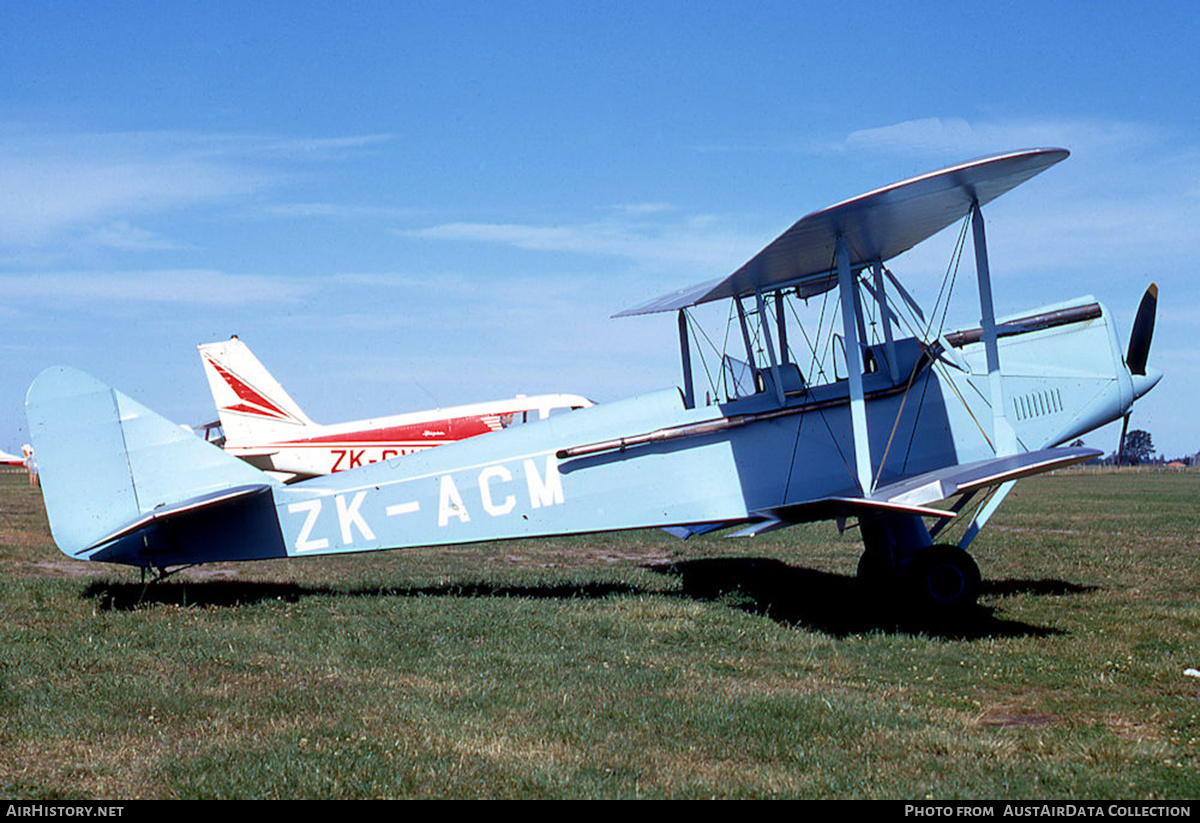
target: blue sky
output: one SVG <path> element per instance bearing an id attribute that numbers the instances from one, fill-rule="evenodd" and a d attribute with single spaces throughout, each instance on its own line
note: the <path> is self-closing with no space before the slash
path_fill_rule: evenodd
<path id="1" fill-rule="evenodd" d="M 1199 6 L 1194 3 L 643 3 L 100 3 L 4 2 L 0 46 L 0 448 L 14 452 L 26 439 L 23 394 L 37 372 L 57 363 L 81 367 L 179 422 L 196 424 L 214 416 L 195 345 L 239 334 L 315 420 L 328 422 L 525 393 L 570 391 L 605 401 L 679 383 L 673 316 L 608 319 L 615 312 L 676 288 L 729 273 L 804 213 L 908 176 L 982 154 L 1029 146 L 1064 146 L 1073 157 L 993 204 L 986 212 L 998 311 L 1007 314 L 1091 292 L 1109 306 L 1124 340 L 1143 289 L 1156 280 L 1162 296 L 1151 362 L 1167 375 L 1132 415 L 1169 457 L 1200 451 L 1190 409 L 1200 407 L 1200 293 L 1191 264 L 1200 216 Z M 954 240 L 952 230 L 890 265 L 918 297 L 933 303 Z M 962 289 L 950 313 L 953 326 L 977 324 L 973 290 Z M 1110 452 L 1118 439 L 1111 426 L 1087 441 Z"/>

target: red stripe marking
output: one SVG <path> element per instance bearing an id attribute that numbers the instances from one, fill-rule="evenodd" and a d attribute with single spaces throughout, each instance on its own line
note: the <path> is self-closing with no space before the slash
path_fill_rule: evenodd
<path id="1" fill-rule="evenodd" d="M 298 422 L 293 416 L 272 402 L 252 387 L 209 357 L 208 361 L 243 403 L 233 406 L 225 406 L 225 410 L 282 420 Z"/>

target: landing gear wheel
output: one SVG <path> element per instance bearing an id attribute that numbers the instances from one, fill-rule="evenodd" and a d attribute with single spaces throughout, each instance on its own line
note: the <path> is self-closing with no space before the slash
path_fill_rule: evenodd
<path id="1" fill-rule="evenodd" d="M 960 614 L 974 605 L 980 591 L 981 577 L 978 567 L 972 557 L 965 550 L 953 545 L 935 545 L 920 551 L 909 564 L 905 574 L 909 590 L 915 601 L 915 605 L 929 613 L 936 615 Z"/>

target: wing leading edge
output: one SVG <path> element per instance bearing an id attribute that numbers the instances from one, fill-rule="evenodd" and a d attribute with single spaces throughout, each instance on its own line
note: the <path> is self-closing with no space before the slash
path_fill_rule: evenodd
<path id="1" fill-rule="evenodd" d="M 1102 451 L 1085 448 L 1051 448 L 1010 456 L 993 458 L 931 471 L 879 488 L 870 496 L 838 495 L 753 512 L 758 521 L 732 536 L 752 536 L 794 524 L 844 517 L 891 513 L 950 519 L 958 512 L 934 508 L 930 504 L 999 484 L 1073 465 L 1102 455 Z"/>
<path id="2" fill-rule="evenodd" d="M 915 177 L 842 202 L 803 217 L 733 274 L 680 290 L 618 313 L 617 317 L 677 310 L 715 300 L 753 294 L 778 288 L 797 286 L 804 297 L 821 292 L 832 286 L 836 278 L 832 263 L 838 235 L 844 236 L 851 255 L 851 267 L 857 269 L 875 262 L 891 259 L 964 217 L 976 201 L 982 206 L 1066 158 L 1070 152 L 1060 148 L 1035 148 L 988 156 Z"/>
<path id="3" fill-rule="evenodd" d="M 754 511 L 747 526 L 747 520 L 720 522 L 672 527 L 665 530 L 682 539 L 736 525 L 745 526 L 727 537 L 752 537 L 796 524 L 841 518 L 870 516 L 890 513 L 950 520 L 959 515 L 956 510 L 934 508 L 929 504 L 1022 478 L 1070 466 L 1103 455 L 1098 449 L 1077 448 L 1053 448 L 948 467 L 913 476 L 877 489 L 872 495 L 864 496 L 853 493 L 825 497 L 804 502 Z"/>

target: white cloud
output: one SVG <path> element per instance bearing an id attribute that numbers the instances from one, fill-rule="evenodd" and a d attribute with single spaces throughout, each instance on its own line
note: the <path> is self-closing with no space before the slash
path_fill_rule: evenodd
<path id="1" fill-rule="evenodd" d="M 396 220 L 411 219 L 424 213 L 417 209 L 310 202 L 271 205 L 263 208 L 258 214 L 269 217 L 354 220 L 373 219 Z"/>
<path id="2" fill-rule="evenodd" d="M 0 176 L 6 183 L 0 190 L 0 243 L 19 246 L 36 245 L 58 240 L 62 236 L 93 224 L 176 209 L 254 192 L 267 184 L 268 175 L 228 164 L 219 164 L 195 158 L 168 156 L 132 158 L 83 150 L 80 156 L 39 151 L 13 151 L 11 146 L 0 146 Z"/>
<path id="3" fill-rule="evenodd" d="M 668 203 L 631 203 L 627 204 L 618 204 L 611 207 L 612 210 L 621 213 L 631 215 L 643 215 L 656 214 L 673 211 L 677 209 L 675 205 Z"/>
<path id="4" fill-rule="evenodd" d="M 0 244 L 20 248 L 54 244 L 102 231 L 97 224 L 117 225 L 142 216 L 219 203 L 257 193 L 291 179 L 282 165 L 299 159 L 330 158 L 387 141 L 386 134 L 296 141 L 256 136 L 190 134 L 182 132 L 38 133 L 31 129 L 8 126 L 0 134 Z"/>
<path id="5" fill-rule="evenodd" d="M 122 250 L 131 251 L 166 250 L 186 248 L 153 232 L 133 226 L 124 221 L 117 221 L 97 228 L 84 239 L 86 243 Z"/>
<path id="6" fill-rule="evenodd" d="M 835 147 L 840 151 L 885 153 L 935 158 L 940 161 L 954 162 L 974 156 L 1030 147 L 1062 147 L 1090 154 L 1098 152 L 1127 152 L 1161 142 L 1165 135 L 1161 130 L 1140 123 L 1094 119 L 1053 119 L 1017 118 L 1012 120 L 971 122 L 961 118 L 927 118 L 854 131 Z"/>
<path id="7" fill-rule="evenodd" d="M 56 272 L 0 275 L 0 286 L 9 301 L 34 300 L 52 304 L 111 302 L 141 302 L 230 305 L 295 301 L 317 289 L 315 284 L 296 278 L 243 274 L 197 269 L 127 272 Z"/>
<path id="8" fill-rule="evenodd" d="M 360 149 L 382 145 L 394 139 L 392 134 L 373 134 L 330 138 L 305 138 L 291 139 L 247 138 L 253 140 L 253 150 L 260 153 L 296 158 L 315 159 L 337 159 L 348 156 L 352 152 L 356 155 Z"/>
<path id="9" fill-rule="evenodd" d="M 942 154 L 951 151 L 961 152 L 965 146 L 976 146 L 980 140 L 979 136 L 965 120 L 957 119 L 926 118 L 928 119 L 907 121 L 882 127 L 858 130 L 848 135 L 841 147 L 848 151 L 875 151 Z"/>
<path id="10" fill-rule="evenodd" d="M 1097 119 L 1022 119 L 972 122 L 959 118 L 928 118 L 855 131 L 833 148 L 838 151 L 916 158 L 932 167 L 981 155 L 1025 147 L 1060 146 L 1071 150 L 1072 156 L 1032 182 L 984 209 L 989 222 L 989 243 L 1004 260 L 1000 269 L 1034 272 L 1085 273 L 1097 279 L 1184 265 L 1193 251 L 1200 212 L 1200 152 L 1187 136 L 1142 123 Z M 944 267 L 945 259 L 933 260 L 941 252 L 935 246 L 919 247 L 904 258 L 923 268 Z"/>
<path id="11" fill-rule="evenodd" d="M 748 249 L 757 249 L 769 241 L 770 236 L 743 232 L 734 227 L 731 220 L 710 215 L 698 215 L 668 222 L 650 220 L 657 211 L 631 214 L 625 218 L 563 225 L 541 225 L 514 223 L 484 223 L 458 222 L 399 232 L 404 236 L 416 238 L 491 243 L 529 250 L 614 256 L 629 259 L 640 265 L 656 268 L 677 266 L 697 269 L 707 272 L 735 267 L 743 262 Z"/>

